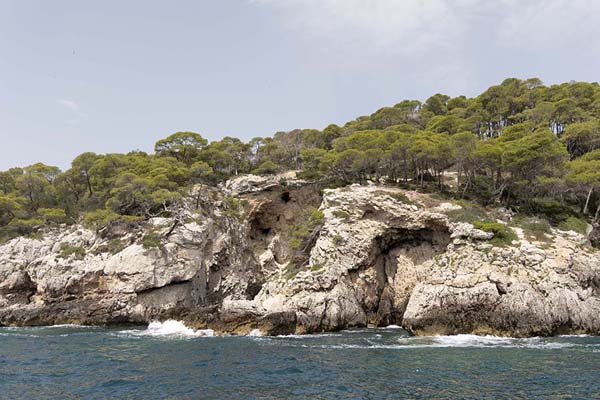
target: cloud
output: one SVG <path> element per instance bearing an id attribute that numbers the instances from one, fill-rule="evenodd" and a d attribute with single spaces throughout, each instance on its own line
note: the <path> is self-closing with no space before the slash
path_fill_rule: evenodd
<path id="1" fill-rule="evenodd" d="M 73 116 L 64 122 L 68 125 L 76 125 L 86 118 L 87 118 L 87 114 L 81 111 L 78 103 L 72 100 L 64 99 L 60 99 L 56 101 L 69 110 Z"/>
<path id="2" fill-rule="evenodd" d="M 65 99 L 61 99 L 56 101 L 59 103 L 72 111 L 76 111 L 75 112 L 79 111 L 79 105 L 74 101 Z"/>
<path id="3" fill-rule="evenodd" d="M 596 22 L 600 7 L 600 1 L 593 0 L 340 0 L 248 0 L 251 4 L 273 11 L 286 29 L 293 32 L 319 53 L 323 60 L 340 60 L 346 68 L 377 68 L 378 64 L 399 65 L 398 71 L 411 79 L 435 80 L 446 79 L 448 71 L 460 73 L 448 84 L 456 86 L 456 90 L 466 89 L 474 77 L 488 71 L 477 71 L 477 68 L 489 68 L 489 63 L 481 62 L 482 56 L 499 60 L 514 51 L 540 58 L 553 54 L 562 56 L 579 48 L 587 53 L 600 52 L 600 42 L 594 39 L 600 35 L 600 24 Z"/>
<path id="4" fill-rule="evenodd" d="M 362 37 L 364 41 L 394 51 L 419 51 L 423 45 L 454 48 L 467 40 L 474 28 L 485 28 L 481 33 L 491 32 L 493 39 L 518 45 L 518 39 L 543 39 L 547 46 L 556 46 L 551 40 L 586 36 L 591 32 L 600 32 L 596 19 L 600 4 L 597 0 L 378 0 L 249 0 L 252 4 L 273 9 L 285 18 L 285 25 L 293 29 L 304 30 L 307 36 L 316 35 L 343 42 L 349 37 Z"/>
<path id="5" fill-rule="evenodd" d="M 255 4 L 275 10 L 284 20 L 284 24 L 290 29 L 298 31 L 307 38 L 325 39 L 328 45 L 337 47 L 352 46 L 369 46 L 370 50 L 409 54 L 422 52 L 428 46 L 441 47 L 449 45 L 454 42 L 453 38 L 461 34 L 464 28 L 456 23 L 456 17 L 447 1 L 443 0 L 422 1 L 418 0 L 386 1 L 346 0 L 253 0 Z"/>
<path id="6" fill-rule="evenodd" d="M 498 7 L 500 12 L 506 10 L 501 20 L 502 24 L 495 29 L 496 37 L 498 44 L 525 49 L 562 49 L 567 46 L 578 46 L 583 43 L 591 49 L 600 50 L 600 46 L 595 39 L 600 33 L 600 25 L 597 18 L 600 8 L 600 3 L 596 0 L 531 0 L 527 1 L 503 0 L 503 7 Z"/>

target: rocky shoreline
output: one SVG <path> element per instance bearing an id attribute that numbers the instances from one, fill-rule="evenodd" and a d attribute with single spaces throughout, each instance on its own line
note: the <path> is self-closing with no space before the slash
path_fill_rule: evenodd
<path id="1" fill-rule="evenodd" d="M 228 182 L 218 189 L 202 186 L 196 187 L 177 218 L 154 218 L 144 223 L 120 223 L 95 232 L 80 225 L 47 230 L 38 238 L 17 238 L 0 246 L 0 325 L 12 326 L 74 323 L 88 325 L 147 323 L 153 320 L 178 319 L 195 328 L 209 328 L 218 333 L 246 334 L 257 329 L 267 335 L 332 331 L 354 327 L 400 325 L 416 335 L 471 333 L 513 336 L 543 336 L 572 333 L 600 334 L 600 252 L 590 247 L 584 235 L 556 230 L 534 239 L 517 227 L 510 227 L 518 238 L 505 247 L 492 244 L 493 235 L 451 218 L 460 206 L 419 193 L 377 185 L 356 185 L 335 189 L 323 189 L 289 175 L 268 177 L 244 176 Z"/>

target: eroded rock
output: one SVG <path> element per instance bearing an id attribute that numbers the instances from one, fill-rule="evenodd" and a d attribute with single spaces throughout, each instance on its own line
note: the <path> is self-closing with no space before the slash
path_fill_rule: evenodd
<path id="1" fill-rule="evenodd" d="M 418 334 L 487 333 L 521 336 L 567 333 L 600 333 L 600 255 L 586 246 L 584 236 L 555 231 L 545 243 L 532 243 L 520 231 L 515 246 L 495 247 L 489 241 L 494 235 L 474 228 L 472 224 L 451 222 L 446 214 L 458 209 L 454 204 L 438 202 L 422 194 L 374 185 L 321 190 L 318 186 L 287 176 L 245 176 L 229 182 L 220 189 L 196 187 L 182 211 L 185 221 L 157 217 L 135 227 L 118 226 L 98 233 L 76 226 L 46 231 L 41 239 L 18 238 L 0 246 L 0 323 L 5 325 L 146 323 L 156 319 L 181 319 L 193 327 L 214 329 L 218 333 L 248 334 L 254 332 L 271 335 L 338 330 L 351 327 L 401 325 Z M 307 210 L 319 208 L 322 218 L 306 229 L 306 237 L 292 245 L 292 235 L 305 222 Z M 163 237 L 158 247 L 143 247 L 142 238 L 150 231 Z M 83 255 L 66 257 L 60 252 L 64 245 L 84 249 Z M 123 244 L 109 253 L 111 239 Z M 238 202 L 224 201 L 234 196 Z"/>

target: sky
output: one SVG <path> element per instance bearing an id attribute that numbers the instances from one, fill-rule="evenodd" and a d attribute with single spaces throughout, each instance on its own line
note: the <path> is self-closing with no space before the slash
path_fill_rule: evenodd
<path id="1" fill-rule="evenodd" d="M 194 131 L 213 141 L 228 135 L 246 140 L 296 128 L 323 128 L 331 123 L 340 124 L 406 99 L 424 100 L 436 93 L 473 96 L 508 77 L 538 77 L 547 84 L 571 81 L 597 81 L 600 65 L 600 0 L 333 0 L 114 0 L 92 1 L 68 0 L 0 0 L 0 170 L 40 162 L 68 169 L 71 160 L 83 151 L 105 152 L 152 151 L 155 141 L 179 130 Z"/>

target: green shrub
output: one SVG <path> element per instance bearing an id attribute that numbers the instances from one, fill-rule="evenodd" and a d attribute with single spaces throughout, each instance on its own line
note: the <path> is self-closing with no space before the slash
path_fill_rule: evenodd
<path id="1" fill-rule="evenodd" d="M 273 162 L 271 161 L 265 161 L 252 171 L 253 174 L 259 175 L 263 175 L 276 174 L 282 171 L 282 168 Z"/>
<path id="2" fill-rule="evenodd" d="M 116 254 L 123 250 L 126 246 L 125 245 L 121 240 L 117 239 L 111 239 L 111 240 L 95 249 L 94 253 L 97 254 L 105 253 Z"/>
<path id="3" fill-rule="evenodd" d="M 307 217 L 303 218 L 299 218 L 299 222 L 293 226 L 289 233 L 289 244 L 292 249 L 300 249 L 300 248 L 306 239 L 318 226 L 322 224 L 324 220 L 324 216 L 323 212 L 315 208 L 309 208 L 306 213 Z"/>
<path id="4" fill-rule="evenodd" d="M 461 222 L 474 223 L 482 220 L 486 220 L 488 216 L 484 208 L 477 204 L 464 200 L 457 200 L 453 202 L 461 207 L 461 209 L 451 210 L 447 211 L 446 213 L 452 222 Z"/>
<path id="5" fill-rule="evenodd" d="M 499 247 L 504 247 L 512 244 L 512 241 L 517 239 L 516 235 L 511 228 L 507 226 L 497 222 L 487 221 L 475 221 L 473 224 L 475 228 L 482 230 L 486 232 L 490 232 L 494 233 L 494 236 L 490 242 L 492 244 Z"/>
<path id="6" fill-rule="evenodd" d="M 143 237 L 141 241 L 143 247 L 148 249 L 151 248 L 156 248 L 160 246 L 161 242 L 161 237 L 158 233 L 154 232 L 147 232 Z"/>
<path id="7" fill-rule="evenodd" d="M 135 224 L 141 222 L 145 220 L 144 217 L 132 215 L 120 215 L 120 220 L 129 224 Z"/>
<path id="8" fill-rule="evenodd" d="M 533 217 L 529 217 L 518 215 L 512 218 L 511 225 L 513 226 L 520 227 L 524 232 L 527 238 L 539 241 L 548 241 L 547 234 L 551 234 L 552 231 L 550 223 L 544 219 Z"/>
<path id="9" fill-rule="evenodd" d="M 318 264 L 311 265 L 310 270 L 312 272 L 317 272 L 323 269 L 324 265 L 322 264 L 316 263 Z"/>
<path id="10" fill-rule="evenodd" d="M 84 225 L 90 228 L 100 229 L 113 223 L 117 221 L 122 217 L 118 214 L 111 210 L 105 209 L 99 209 L 93 211 L 87 212 L 84 216 Z"/>
<path id="11" fill-rule="evenodd" d="M 335 209 L 332 213 L 334 217 L 344 220 L 347 220 L 350 216 L 351 215 L 347 212 L 342 210 Z"/>
<path id="12" fill-rule="evenodd" d="M 60 247 L 60 252 L 58 256 L 59 258 L 68 259 L 72 257 L 77 260 L 81 260 L 85 258 L 86 252 L 85 248 L 78 246 L 73 246 L 67 243 L 62 243 Z"/>
<path id="13" fill-rule="evenodd" d="M 411 205 L 415 203 L 414 202 L 408 198 L 405 194 L 397 192 L 393 192 L 388 194 L 397 201 L 402 203 Z"/>
<path id="14" fill-rule="evenodd" d="M 297 265 L 292 262 L 289 262 L 284 268 L 282 272 L 282 275 L 285 280 L 289 280 L 294 278 L 300 271 L 300 269 Z"/>
<path id="15" fill-rule="evenodd" d="M 16 218 L 11 220 L 8 226 L 9 230 L 18 235 L 25 235 L 30 234 L 42 226 L 43 226 L 44 222 L 42 219 L 36 218 L 24 219 Z"/>
<path id="16" fill-rule="evenodd" d="M 56 208 L 41 208 L 37 210 L 41 216 L 46 224 L 53 223 L 62 223 L 66 222 L 66 218 L 67 218 L 65 210 Z"/>
<path id="17" fill-rule="evenodd" d="M 395 192 L 380 190 L 374 192 L 374 195 L 375 194 L 383 196 L 389 196 L 401 203 L 408 204 L 414 204 L 414 202 L 407 197 L 404 193 L 399 192 Z"/>
<path id="18" fill-rule="evenodd" d="M 558 228 L 565 231 L 574 231 L 581 234 L 587 234 L 588 225 L 586 221 L 582 219 L 570 216 L 558 225 Z"/>
<path id="19" fill-rule="evenodd" d="M 472 186 L 466 194 L 471 198 L 477 199 L 484 204 L 488 204 L 492 202 L 495 197 L 495 193 L 493 181 L 492 179 L 486 176 L 477 176 L 473 178 L 471 184 Z"/>
<path id="20" fill-rule="evenodd" d="M 244 207 L 248 204 L 246 200 L 241 200 L 231 196 L 225 196 L 222 201 L 222 209 L 223 207 L 222 215 L 230 217 L 239 218 Z"/>
<path id="21" fill-rule="evenodd" d="M 572 212 L 572 210 L 562 204 L 557 200 L 550 198 L 542 197 L 538 197 L 530 200 L 525 207 L 527 213 L 545 216 L 552 224 L 558 224 L 567 219 Z"/>
<path id="22" fill-rule="evenodd" d="M 344 241 L 343 237 L 341 235 L 337 234 L 333 237 L 333 242 L 337 245 L 341 245 Z"/>
<path id="23" fill-rule="evenodd" d="M 324 213 L 321 211 L 317 209 L 312 209 L 310 213 L 310 219 L 309 223 L 313 226 L 320 224 L 324 221 Z"/>

